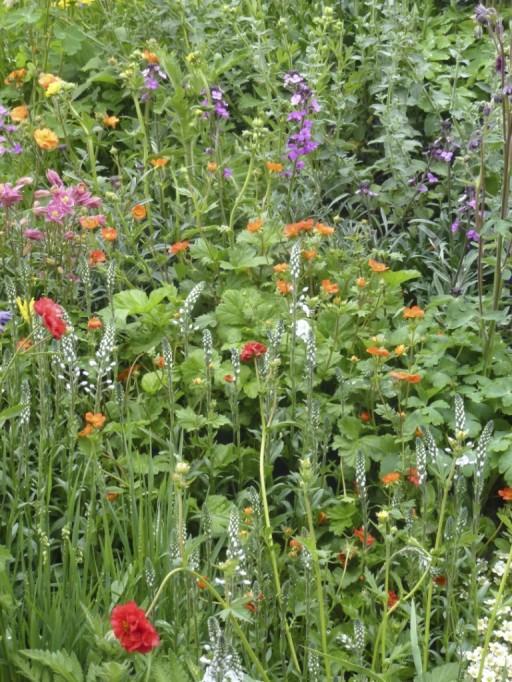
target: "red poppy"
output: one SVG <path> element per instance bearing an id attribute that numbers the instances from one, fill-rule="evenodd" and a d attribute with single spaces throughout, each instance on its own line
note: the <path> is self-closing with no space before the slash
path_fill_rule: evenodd
<path id="1" fill-rule="evenodd" d="M 158 634 L 153 626 L 147 618 L 144 611 L 137 607 L 136 603 L 132 601 L 126 604 L 117 606 L 113 609 L 111 616 L 111 623 L 114 634 L 119 641 L 122 647 L 128 652 L 147 653 L 159 645 L 160 639 Z"/>
<path id="2" fill-rule="evenodd" d="M 46 297 L 43 297 L 34 303 L 34 310 L 42 319 L 44 325 L 56 340 L 60 340 L 66 331 L 67 327 L 63 319 L 62 320 L 63 311 L 60 305 L 59 305 L 51 299 Z"/>
<path id="3" fill-rule="evenodd" d="M 248 362 L 254 358 L 259 357 L 263 355 L 267 352 L 267 347 L 263 344 L 259 342 L 254 341 L 250 341 L 245 344 L 241 351 L 240 356 L 240 360 L 243 362 Z"/>

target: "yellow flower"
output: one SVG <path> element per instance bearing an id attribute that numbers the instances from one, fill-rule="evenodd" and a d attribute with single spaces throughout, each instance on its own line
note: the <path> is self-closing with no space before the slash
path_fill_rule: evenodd
<path id="1" fill-rule="evenodd" d="M 21 299 L 21 297 L 16 297 L 16 303 L 22 317 L 25 322 L 30 323 L 33 312 L 34 304 L 34 300 L 33 298 L 29 301 L 25 299 Z"/>
<path id="2" fill-rule="evenodd" d="M 59 138 L 54 132 L 47 128 L 41 129 L 36 129 L 33 134 L 37 145 L 42 149 L 48 151 L 54 150 L 58 147 L 59 143 Z"/>
<path id="3" fill-rule="evenodd" d="M 50 97 L 57 94 L 62 90 L 64 83 L 64 81 L 54 81 L 47 86 L 45 94 L 46 97 Z"/>

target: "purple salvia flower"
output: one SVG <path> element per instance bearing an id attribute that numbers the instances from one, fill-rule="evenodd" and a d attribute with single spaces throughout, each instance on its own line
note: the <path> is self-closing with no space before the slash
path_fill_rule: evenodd
<path id="1" fill-rule="evenodd" d="M 469 241 L 479 242 L 480 240 L 480 236 L 478 232 L 472 229 L 467 231 L 466 236 Z"/>
<path id="2" fill-rule="evenodd" d="M 439 181 L 437 176 L 429 171 L 428 171 L 426 175 L 427 182 L 432 185 L 437 184 Z"/>
<path id="3" fill-rule="evenodd" d="M 451 232 L 455 235 L 458 231 L 460 227 L 460 221 L 456 219 L 456 220 L 453 221 L 451 225 Z"/>
<path id="4" fill-rule="evenodd" d="M 227 179 L 232 178 L 233 176 L 233 172 L 231 168 L 229 167 L 225 167 L 223 170 L 223 177 Z"/>
<path id="5" fill-rule="evenodd" d="M 2 333 L 5 331 L 5 327 L 7 324 L 12 318 L 12 313 L 9 311 L 0 311 L 0 333 Z"/>

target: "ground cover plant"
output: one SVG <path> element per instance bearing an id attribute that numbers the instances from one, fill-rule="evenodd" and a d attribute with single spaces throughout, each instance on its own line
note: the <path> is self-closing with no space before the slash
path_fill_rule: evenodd
<path id="1" fill-rule="evenodd" d="M 218 0 L 3 0 L 0 16 L 5 39 L 0 48 L 0 423 L 0 681 L 6 681 L 341 681 L 486 682 L 511 679 L 512 415 L 510 304 L 512 233 L 509 213 L 512 152 L 512 14 L 508 6 L 438 2 Z"/>

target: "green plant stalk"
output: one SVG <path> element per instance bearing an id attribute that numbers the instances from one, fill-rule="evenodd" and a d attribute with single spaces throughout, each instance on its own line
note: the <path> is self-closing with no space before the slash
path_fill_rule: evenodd
<path id="1" fill-rule="evenodd" d="M 450 473 L 444 487 L 437 531 L 433 553 L 435 557 L 439 551 L 442 542 L 443 534 L 444 520 L 448 498 L 448 494 L 450 489 L 455 471 L 455 457 Z M 423 650 L 423 664 L 424 672 L 428 671 L 429 648 L 431 613 L 432 598 L 433 596 L 433 582 L 430 581 L 427 594 L 425 610 L 425 628 Z"/>
<path id="2" fill-rule="evenodd" d="M 385 580 L 384 611 L 382 623 L 381 640 L 381 670 L 385 671 L 387 628 L 389 613 L 388 601 L 389 589 L 390 554 L 390 546 L 388 529 L 386 526 L 385 545 Z"/>
<path id="3" fill-rule="evenodd" d="M 140 106 L 140 103 L 135 94 L 133 94 L 132 97 L 134 104 L 137 118 L 142 135 L 143 166 L 143 183 L 144 195 L 148 205 L 146 207 L 149 215 L 150 209 L 150 204 L 151 196 L 150 194 L 147 170 L 149 154 L 150 153 L 149 144 L 146 127 L 146 122 Z"/>
<path id="4" fill-rule="evenodd" d="M 319 563 L 311 506 L 308 494 L 307 484 L 303 483 L 304 501 L 309 533 L 312 545 L 312 560 L 316 586 L 317 596 L 321 643 L 323 655 L 326 679 L 328 682 L 332 679 L 330 663 L 328 656 L 327 635 L 327 626 L 321 571 Z"/>
<path id="5" fill-rule="evenodd" d="M 229 605 L 214 588 L 204 576 L 186 567 L 179 567 L 172 570 L 165 576 L 150 605 L 146 612 L 147 618 L 154 608 L 165 586 L 174 575 L 183 572 L 187 573 L 202 581 L 212 596 L 220 605 L 224 610 L 229 610 Z M 229 614 L 230 620 L 232 626 L 240 640 L 248 656 L 254 664 L 262 678 L 263 682 L 271 682 L 265 671 L 262 664 L 254 652 L 237 620 L 234 617 L 230 611 Z"/>
<path id="6" fill-rule="evenodd" d="M 512 545 L 511 545 L 507 561 L 504 572 L 502 576 L 498 592 L 492 612 L 488 622 L 481 654 L 479 670 L 476 682 L 482 682 L 482 679 L 485 663 L 488 653 L 491 637 L 493 633 L 495 624 L 502 602 L 504 593 L 507 583 L 509 574 L 512 564 Z"/>
<path id="7" fill-rule="evenodd" d="M 229 221 L 229 233 L 230 245 L 233 246 L 234 244 L 234 225 L 235 215 L 239 205 L 242 200 L 249 185 L 252 175 L 254 164 L 254 153 L 251 153 L 251 155 L 247 172 L 246 177 L 240 191 L 236 197 L 230 214 Z"/>

